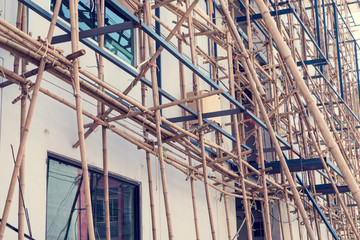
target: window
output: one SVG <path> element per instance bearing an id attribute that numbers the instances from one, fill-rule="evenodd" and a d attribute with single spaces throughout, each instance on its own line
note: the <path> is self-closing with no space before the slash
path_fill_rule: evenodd
<path id="1" fill-rule="evenodd" d="M 104 35 L 104 47 L 114 54 L 122 59 L 129 64 L 134 65 L 134 35 L 133 30 L 124 30 L 126 31 L 116 32 Z M 79 23 L 79 30 L 86 30 L 98 27 L 97 26 L 97 15 L 96 10 L 95 1 L 84 0 L 80 0 L 78 5 Z M 121 15 L 122 14 L 116 12 L 110 5 L 105 3 L 105 26 L 122 23 L 126 21 Z M 63 0 L 59 13 L 59 17 L 66 21 L 70 24 L 70 19 L 69 0 Z M 50 6 L 52 12 L 55 6 L 56 0 L 51 0 L 51 4 Z M 97 40 L 97 37 L 93 37 L 94 40 Z"/>
<path id="2" fill-rule="evenodd" d="M 85 205 L 85 198 L 83 184 L 81 164 L 64 159 L 60 159 L 50 155 L 48 161 L 47 203 L 47 216 L 46 239 L 51 240 L 56 239 L 79 240 L 87 239 L 87 223 Z M 139 189 L 138 185 L 124 181 L 111 175 L 109 178 L 109 199 L 110 217 L 111 239 L 131 240 L 135 240 L 139 239 Z M 103 177 L 101 171 L 89 168 L 89 174 L 94 226 L 96 239 L 102 240 L 106 238 L 105 227 L 104 186 Z"/>

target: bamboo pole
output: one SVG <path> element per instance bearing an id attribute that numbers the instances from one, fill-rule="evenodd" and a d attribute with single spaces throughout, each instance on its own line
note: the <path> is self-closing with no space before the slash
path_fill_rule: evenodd
<path id="1" fill-rule="evenodd" d="M 38 75 L 37 75 L 32 97 L 26 118 L 24 129 L 18 151 L 16 159 L 15 167 L 14 167 L 10 183 L 5 205 L 3 210 L 2 219 L 0 227 L 0 240 L 4 239 L 4 234 L 13 197 L 15 189 L 17 177 L 19 173 L 23 158 L 26 143 L 33 114 L 39 90 L 43 72 L 46 62 L 43 58 L 40 63 Z M 60 7 L 61 3 L 61 0 L 57 0 L 54 10 L 47 37 L 47 42 L 50 43 L 51 41 L 55 26 L 55 24 Z"/>
<path id="2" fill-rule="evenodd" d="M 19 188 L 19 195 L 18 218 L 18 239 L 21 240 L 25 239 L 24 238 L 25 229 L 24 218 L 29 217 L 26 215 L 27 211 L 25 208 L 25 201 L 24 203 L 25 195 L 25 154 L 24 152 L 22 163 L 21 165 L 19 174 L 21 191 L 21 193 Z M 26 101 L 27 95 L 26 88 L 22 86 L 23 95 L 21 99 L 21 129 L 20 131 L 21 137 L 24 130 L 26 117 L 26 105 L 27 105 Z M 23 11 L 22 9 L 22 14 L 21 27 L 23 32 L 27 32 L 27 8 L 23 5 L 22 4 Z M 25 59 L 22 59 L 21 63 L 22 69 L 22 74 L 24 74 L 27 70 L 27 63 Z M 31 230 L 29 225 L 29 233 L 31 236 Z"/>
<path id="3" fill-rule="evenodd" d="M 241 178 L 240 180 L 243 193 L 244 210 L 245 212 L 247 230 L 248 236 L 247 236 L 249 240 L 253 240 L 252 231 L 252 227 L 250 211 L 248 199 L 247 198 L 245 182 L 244 180 L 245 176 L 245 171 L 244 166 L 241 161 L 241 145 L 240 141 L 239 128 L 238 119 L 236 115 L 233 115 L 234 128 L 234 132 L 236 140 L 236 151 L 238 152 L 237 159 L 237 165 L 238 163 Z M 230 93 L 232 97 L 235 97 L 234 79 L 233 74 L 233 68 L 232 49 L 230 44 L 231 42 L 230 32 L 227 32 L 227 53 L 228 59 L 229 85 Z M 233 110 L 236 107 L 233 105 L 230 106 Z"/>
<path id="4" fill-rule="evenodd" d="M 24 240 L 25 226 L 24 222 L 25 214 L 24 202 L 25 196 L 25 155 L 24 153 L 19 173 L 19 189 L 18 212 L 18 240 Z M 26 116 L 26 98 L 27 94 L 24 87 L 22 87 L 21 90 L 22 91 L 20 117 L 20 143 L 21 141 L 22 135 L 24 128 Z M 19 2 L 18 5 L 17 17 L 16 26 L 19 29 L 26 30 L 26 25 L 28 24 L 23 24 L 25 19 L 24 15 L 26 15 L 25 6 Z M 15 56 L 14 65 L 14 73 L 18 73 L 19 69 L 20 58 L 17 56 Z M 26 65 L 24 60 L 22 60 L 22 73 L 26 72 Z"/>
<path id="5" fill-rule="evenodd" d="M 253 79 L 249 79 L 250 86 L 257 103 L 258 103 L 261 113 L 267 127 L 270 137 L 275 148 L 275 151 L 280 161 L 281 166 L 283 171 L 284 171 L 288 181 L 290 185 L 291 191 L 293 192 L 296 204 L 299 209 L 303 219 L 303 221 L 307 229 L 310 239 L 315 240 L 315 235 L 312 229 L 307 216 L 306 212 L 302 203 L 298 192 L 297 191 L 296 186 L 292 178 L 290 171 L 282 154 L 282 152 L 273 130 L 260 96 L 257 90 L 257 87 Z M 228 12 L 224 2 L 220 0 L 220 3 L 227 19 L 227 23 L 232 22 Z M 244 66 L 245 72 L 249 72 L 249 66 L 245 65 Z M 230 23 L 230 27 L 232 28 L 234 27 Z M 235 29 L 232 29 L 233 33 L 235 32 Z M 250 67 L 254 67 L 251 64 Z M 248 77 L 251 75 L 247 75 Z"/>
<path id="6" fill-rule="evenodd" d="M 105 222 L 105 230 L 106 240 L 111 240 L 110 218 L 109 197 L 109 188 L 108 169 L 108 165 L 107 142 L 107 134 L 106 127 L 102 126 L 102 140 L 103 162 L 103 169 L 104 191 L 104 200 Z M 96 8 L 98 27 L 103 27 L 104 25 L 105 0 L 96 0 Z M 99 54 L 98 59 L 98 76 L 99 80 L 104 82 L 104 63 L 103 56 Z M 105 104 L 98 101 L 98 114 L 103 114 L 105 110 Z M 98 44 L 100 48 L 104 49 L 104 35 L 98 35 Z M 104 91 L 104 87 L 100 87 L 100 90 Z"/>
<path id="7" fill-rule="evenodd" d="M 200 129 L 199 133 L 199 137 L 201 154 L 203 169 L 204 185 L 207 205 L 209 221 L 210 223 L 210 227 L 212 238 L 214 240 L 216 240 L 216 235 L 214 221 L 212 211 L 212 205 L 210 197 L 210 192 L 209 190 L 207 166 L 205 147 L 204 140 L 204 131 Z M 194 32 L 194 28 L 190 27 L 188 28 L 189 34 L 189 40 L 190 44 L 191 58 L 193 65 L 197 65 L 196 59 L 195 46 Z M 196 108 L 198 115 L 198 126 L 202 126 L 203 122 L 202 115 L 202 104 L 201 100 L 197 99 L 196 102 Z M 198 80 L 198 76 L 193 73 L 193 90 L 195 96 L 199 94 Z M 193 24 L 190 1 L 186 0 L 186 11 L 191 13 L 188 16 L 188 23 L 191 27 Z"/>
<path id="8" fill-rule="evenodd" d="M 95 240 L 95 235 L 94 231 L 92 211 L 91 194 L 87 161 L 84 133 L 82 114 L 82 103 L 80 86 L 79 77 L 79 67 L 80 63 L 77 57 L 73 62 L 73 68 L 72 73 L 74 88 L 74 92 L 76 104 L 76 111 L 77 121 L 78 135 L 80 142 L 80 151 L 82 167 L 83 181 L 83 185 L 85 193 L 85 201 L 86 215 L 87 221 L 88 235 L 90 240 Z M 78 51 L 79 38 L 78 15 L 78 4 L 77 0 L 69 0 L 70 15 L 71 35 L 71 44 L 72 52 Z M 105 141 L 106 144 L 106 138 Z"/>
<path id="9" fill-rule="evenodd" d="M 151 221 L 152 227 L 152 239 L 155 240 L 157 239 L 156 218 L 155 211 L 154 193 L 153 188 L 152 172 L 150 157 L 150 152 L 146 150 L 146 160 L 148 179 L 149 196 L 150 202 Z M 141 62 L 145 61 L 146 55 L 146 37 L 145 33 L 141 30 L 139 30 L 139 38 L 140 58 L 140 62 Z M 147 88 L 145 84 L 141 82 L 141 99 L 142 105 L 146 107 L 147 103 L 146 98 Z M 145 139 L 147 139 L 148 135 L 146 128 L 144 128 L 143 133 Z M 144 19 L 147 19 L 147 11 L 144 11 Z"/>
<path id="10" fill-rule="evenodd" d="M 158 148 L 158 157 L 160 165 L 161 180 L 163 189 L 163 193 L 165 208 L 167 223 L 169 240 L 174 239 L 171 216 L 169 201 L 168 196 L 168 190 L 166 176 L 164 161 L 164 154 L 162 142 L 161 127 L 161 119 L 160 110 L 156 110 L 155 113 L 156 133 Z M 153 99 L 153 103 L 155 107 L 159 105 L 159 93 L 156 72 L 156 67 L 153 62 L 151 62 L 150 69 L 152 84 Z M 145 3 L 146 18 L 145 20 L 147 25 L 151 26 L 151 10 L 150 1 L 146 0 Z M 154 45 L 154 41 L 148 37 L 149 56 L 155 56 Z M 141 70 L 147 71 L 143 69 L 149 69 L 145 67 Z M 158 50 L 157 52 L 162 52 Z"/>
<path id="11" fill-rule="evenodd" d="M 300 73 L 295 62 L 292 57 L 288 49 L 276 27 L 275 23 L 271 16 L 267 7 L 262 0 L 254 0 L 259 8 L 268 28 L 271 33 L 276 44 L 277 44 L 280 55 L 281 55 L 293 76 L 297 86 L 305 100 L 308 107 L 313 116 L 314 120 L 323 136 L 323 137 L 341 172 L 344 177 L 345 182 L 347 183 L 354 198 L 359 208 L 360 206 L 360 190 L 358 184 L 354 178 L 353 175 L 345 161 L 345 160 L 339 148 L 327 126 L 325 121 L 315 102 Z"/>
<path id="12" fill-rule="evenodd" d="M 194 178 L 190 178 L 190 186 L 192 203 L 192 207 L 194 222 L 194 224 L 196 240 L 200 240 L 199 227 L 197 209 L 196 198 L 195 191 Z M 180 88 L 181 98 L 184 99 L 186 98 L 186 83 L 185 78 L 184 65 L 183 63 L 179 61 L 179 68 Z M 188 162 L 189 166 L 193 166 L 192 159 L 192 157 L 190 153 L 190 149 L 186 143 L 185 144 L 185 151 L 187 152 Z M 183 46 L 182 42 L 179 38 L 178 41 L 178 49 L 180 54 L 183 54 Z M 183 123 L 183 126 L 186 131 L 189 131 L 189 121 L 188 123 L 187 121 Z M 186 115 L 186 111 L 182 109 L 182 115 L 184 116 Z M 179 28 L 178 33 L 181 34 L 181 30 Z M 190 137 L 187 137 L 187 140 L 190 141 Z M 179 22 L 180 18 L 178 15 L 178 20 Z M 186 101 L 185 104 L 187 103 Z"/>
<path id="13" fill-rule="evenodd" d="M 230 222 L 230 218 L 228 202 L 227 197 L 226 195 L 223 195 L 224 206 L 225 210 L 226 223 L 227 231 L 227 236 L 228 240 L 231 240 L 232 238 Z M 217 132 L 216 133 L 216 143 L 220 145 L 221 145 L 221 134 Z M 221 156 L 222 154 L 223 153 L 219 150 L 217 150 L 217 156 Z M 223 190 L 226 191 L 226 187 L 227 186 L 223 185 Z M 225 178 L 223 174 L 222 179 L 224 182 L 225 180 Z"/>

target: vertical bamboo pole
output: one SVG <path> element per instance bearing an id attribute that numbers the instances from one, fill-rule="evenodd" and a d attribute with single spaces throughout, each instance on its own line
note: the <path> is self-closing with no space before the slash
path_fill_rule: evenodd
<path id="1" fill-rule="evenodd" d="M 264 203 L 261 204 L 261 208 L 262 220 L 265 225 L 266 221 L 265 216 Z M 264 240 L 268 240 L 268 234 L 265 228 L 264 235 Z"/>
<path id="2" fill-rule="evenodd" d="M 33 92 L 32 97 L 26 118 L 23 132 L 16 159 L 15 167 L 14 167 L 11 179 L 7 196 L 2 216 L 2 219 L 0 227 L 0 240 L 4 239 L 4 234 L 6 227 L 7 222 L 16 185 L 17 177 L 19 173 L 23 158 L 26 143 L 32 118 L 34 111 L 42 77 L 46 62 L 46 61 L 43 57 L 39 66 L 38 75 L 37 75 Z M 55 26 L 55 24 L 61 4 L 61 0 L 57 0 L 54 10 L 48 33 L 47 38 L 47 42 L 50 43 L 51 41 Z"/>
<path id="3" fill-rule="evenodd" d="M 227 197 L 224 193 L 223 197 L 225 210 L 226 223 L 227 229 L 227 236 L 228 240 L 230 240 L 232 239 L 230 223 L 229 209 L 228 204 Z M 221 136 L 222 135 L 218 132 L 215 132 L 216 144 L 220 146 L 222 145 Z M 220 158 L 222 157 L 222 151 L 219 149 L 217 149 L 217 157 Z M 224 192 L 226 190 L 226 186 L 224 185 L 223 184 L 223 188 Z M 225 180 L 225 178 L 223 174 L 222 179 L 224 182 Z"/>
<path id="4" fill-rule="evenodd" d="M 344 177 L 345 182 L 347 183 L 354 198 L 358 206 L 360 207 L 360 190 L 358 184 L 354 178 L 352 173 L 349 168 L 337 144 L 328 128 L 326 123 L 324 119 L 302 77 L 298 69 L 296 64 L 291 55 L 286 45 L 283 40 L 281 35 L 277 29 L 274 21 L 271 16 L 267 7 L 262 0 L 254 0 L 259 8 L 268 28 L 272 35 L 274 40 L 278 47 L 279 52 L 288 67 L 294 78 L 297 86 L 303 96 L 312 115 L 316 124 L 321 132 L 326 143 Z"/>
<path id="5" fill-rule="evenodd" d="M 241 161 L 241 142 L 239 132 L 239 126 L 238 119 L 236 115 L 234 115 L 233 118 L 233 123 L 234 123 L 233 127 L 235 135 L 236 141 L 236 148 L 238 159 L 237 158 L 237 163 L 240 169 L 241 179 L 241 185 L 242 189 L 244 206 L 246 221 L 247 230 L 248 234 L 248 239 L 251 240 L 253 239 L 252 232 L 251 217 L 249 209 L 249 203 L 248 201 L 246 188 L 244 178 L 244 167 Z M 235 97 L 234 77 L 233 70 L 233 61 L 232 56 L 231 39 L 230 32 L 227 32 L 226 38 L 227 42 L 227 53 L 228 65 L 229 85 L 230 93 L 232 97 Z M 233 110 L 236 107 L 233 105 L 230 106 Z"/>
<path id="6" fill-rule="evenodd" d="M 190 177 L 190 183 L 191 193 L 193 212 L 194 219 L 194 223 L 196 239 L 200 240 L 200 236 L 199 229 L 197 209 L 196 200 L 194 180 L 194 178 Z M 184 69 L 184 65 L 183 63 L 179 61 L 179 70 L 180 86 L 181 98 L 184 99 L 186 98 L 186 85 Z M 183 54 L 183 44 L 181 39 L 178 39 L 178 47 L 179 53 Z M 188 162 L 191 167 L 192 165 L 192 159 L 189 149 L 186 144 L 185 150 L 189 153 L 188 156 Z M 187 121 L 183 123 L 183 125 L 185 130 L 189 132 L 189 122 Z M 182 113 L 185 117 L 186 113 L 185 110 L 182 110 Z M 179 29 L 177 34 L 181 34 L 181 29 Z M 187 140 L 190 141 L 190 137 L 187 137 Z M 178 17 L 178 22 L 180 19 L 180 17 Z"/>
<path id="7" fill-rule="evenodd" d="M 161 180 L 163 188 L 163 194 L 166 214 L 169 240 L 171 240 L 174 238 L 172 226 L 170 207 L 168 196 L 168 189 L 167 185 L 165 168 L 164 159 L 164 155 L 162 143 L 161 128 L 161 117 L 159 109 L 155 111 L 156 133 L 157 140 L 158 146 L 158 155 L 160 166 Z M 154 107 L 159 106 L 159 95 L 158 84 L 156 74 L 156 68 L 155 63 L 151 63 L 150 69 L 152 84 L 153 99 Z M 146 22 L 151 28 L 151 11 L 150 0 L 145 0 Z M 153 56 L 155 52 L 154 47 L 154 41 L 148 37 L 149 52 L 149 56 Z"/>
<path id="8" fill-rule="evenodd" d="M 214 222 L 212 212 L 212 205 L 210 197 L 210 193 L 208 181 L 208 177 L 205 147 L 204 140 L 204 131 L 200 129 L 199 133 L 199 137 L 201 153 L 203 173 L 205 193 L 206 197 L 208 212 L 210 224 L 211 235 L 213 240 L 216 240 L 216 235 Z M 197 65 L 196 60 L 195 46 L 194 31 L 193 24 L 192 13 L 190 13 L 188 17 L 189 33 L 189 38 L 191 54 L 191 58 L 192 62 L 195 66 Z M 203 125 L 201 99 L 196 99 L 196 107 L 198 115 L 198 122 L 199 126 Z M 193 73 L 193 87 L 194 95 L 198 95 L 199 93 L 198 80 L 198 76 Z M 190 0 L 185 0 L 187 12 L 190 8 Z"/>
<path id="9" fill-rule="evenodd" d="M 109 198 L 109 190 L 108 169 L 108 165 L 107 144 L 107 136 L 106 127 L 102 126 L 102 141 L 103 161 L 103 169 L 104 189 L 104 196 L 105 216 L 105 224 L 106 240 L 110 240 L 111 238 L 110 219 Z M 104 110 L 104 104 L 102 104 L 102 110 Z"/>
<path id="10" fill-rule="evenodd" d="M 289 225 L 289 227 L 291 239 L 292 240 L 294 239 L 294 236 L 292 227 L 292 223 L 290 209 L 288 202 L 289 202 L 289 199 L 287 191 L 285 191 L 285 195 L 286 207 L 288 219 Z"/>
<path id="11" fill-rule="evenodd" d="M 20 188 L 19 189 L 18 213 L 18 239 L 23 240 L 25 231 L 24 219 L 25 215 L 24 202 L 23 202 L 25 195 L 25 155 L 24 153 L 22 162 L 19 173 Z M 19 2 L 18 5 L 16 27 L 20 29 L 26 33 L 26 23 L 24 24 L 25 19 L 24 14 L 26 16 L 25 6 Z M 20 143 L 24 128 L 26 116 L 26 95 L 21 96 L 20 125 Z M 20 58 L 15 56 L 14 65 L 14 72 L 17 74 L 19 70 L 19 66 Z M 22 60 L 22 73 L 26 72 L 26 65 L 24 60 Z M 21 87 L 22 94 L 24 94 L 24 87 Z"/>
<path id="12" fill-rule="evenodd" d="M 267 127 L 271 140 L 274 145 L 276 153 L 280 161 L 281 166 L 283 171 L 284 171 L 288 181 L 290 185 L 291 191 L 293 192 L 296 204 L 299 209 L 303 219 L 303 221 L 307 229 L 310 239 L 315 240 L 315 235 L 312 229 L 310 224 L 305 210 L 295 184 L 293 180 L 289 169 L 283 156 L 279 143 L 276 138 L 275 134 L 270 122 L 269 118 L 265 109 L 256 85 L 252 78 L 247 74 L 252 91 L 257 103 L 258 103 L 260 111 Z M 232 29 L 232 33 L 236 35 L 235 27 L 233 22 L 232 22 L 224 2 L 220 1 L 221 6 L 224 12 L 228 23 Z M 250 72 L 248 67 L 253 68 L 252 64 L 251 66 L 244 65 L 245 72 Z M 242 43 L 240 38 L 240 41 L 238 40 L 239 45 L 243 44 Z M 239 36 L 236 37 L 239 38 Z M 263 0 L 258 0 L 261 1 Z"/>
<path id="13" fill-rule="evenodd" d="M 19 175 L 20 181 L 21 193 L 19 190 L 19 194 L 18 217 L 18 239 L 20 240 L 24 239 L 25 227 L 24 221 L 24 217 L 26 217 L 25 212 L 26 211 L 24 207 L 25 205 L 24 201 L 25 197 L 25 154 L 24 152 L 22 163 L 20 169 Z M 21 99 L 21 128 L 20 133 L 21 139 L 23 133 L 25 124 L 26 116 L 26 108 L 27 104 L 26 102 L 27 94 L 24 87 L 22 87 L 23 95 Z M 23 10 L 22 9 L 22 14 L 21 27 L 23 32 L 27 32 L 27 15 L 26 8 L 23 4 L 22 6 Z M 22 69 L 22 74 L 24 74 L 27 70 L 27 66 L 26 68 L 27 63 L 25 59 L 22 59 L 22 65 L 21 63 Z"/>
<path id="14" fill-rule="evenodd" d="M 156 223 L 155 210 L 154 195 L 153 186 L 152 173 L 150 157 L 150 152 L 146 151 L 146 162 L 147 166 L 148 182 L 149 193 L 150 205 L 151 218 L 152 230 L 152 236 L 153 240 L 157 240 L 157 234 Z M 141 30 L 139 30 L 139 38 L 140 58 L 140 62 L 141 62 L 145 61 L 146 57 L 146 37 L 145 33 Z M 145 84 L 141 82 L 141 97 L 142 105 L 145 106 L 147 105 L 146 96 L 147 88 Z M 147 139 L 148 134 L 146 130 L 146 128 L 143 129 L 144 138 Z M 147 17 L 147 11 L 144 11 L 144 18 L 146 21 Z"/>
<path id="15" fill-rule="evenodd" d="M 155 209 L 154 198 L 153 189 L 152 174 L 150 158 L 150 154 L 147 150 L 146 153 L 146 158 L 148 177 L 149 192 L 150 204 L 151 218 L 152 224 L 152 234 L 153 240 L 156 240 L 157 238 L 156 232 L 157 232 L 156 228 Z"/>
<path id="16" fill-rule="evenodd" d="M 267 233 L 267 240 L 272 240 L 271 224 L 269 204 L 268 191 L 266 177 L 266 172 L 264 171 L 262 173 L 262 181 L 264 200 L 264 205 L 265 225 L 265 229 Z M 259 164 L 263 170 L 265 170 L 265 165 L 263 149 L 262 129 L 258 128 L 256 133 L 257 139 L 257 145 Z M 260 117 L 259 109 L 257 105 L 255 105 L 255 114 L 259 119 Z"/>
<path id="17" fill-rule="evenodd" d="M 80 143 L 80 151 L 82 167 L 83 176 L 83 180 L 85 195 L 85 203 L 87 222 L 88 231 L 88 235 L 90 240 L 95 240 L 95 236 L 94 231 L 92 210 L 91 197 L 91 193 L 89 179 L 89 175 L 87 163 L 86 148 L 85 143 L 83 122 L 82 115 L 82 103 L 80 86 L 79 79 L 79 64 L 80 66 L 79 58 L 75 58 L 73 62 L 73 68 L 72 75 L 74 86 L 74 92 L 76 104 L 76 113 L 77 119 L 78 135 Z M 71 42 L 72 52 L 78 51 L 79 38 L 78 15 L 78 4 L 77 0 L 69 0 L 70 15 L 71 35 Z"/>
<path id="18" fill-rule="evenodd" d="M 19 173 L 20 185 L 21 191 L 19 188 L 19 195 L 18 216 L 18 239 L 20 240 L 24 239 L 25 227 L 24 221 L 25 213 L 24 205 L 25 193 L 25 154 L 23 154 L 23 158 Z M 26 111 L 26 99 L 27 95 L 23 95 L 21 99 L 21 113 L 20 120 L 21 118 L 20 135 L 20 142 L 23 135 L 24 125 L 25 127 Z M 23 88 L 22 91 L 24 90 Z"/>
<path id="19" fill-rule="evenodd" d="M 280 200 L 278 203 L 278 207 L 280 222 L 280 227 L 282 238 L 282 239 L 286 239 L 285 237 L 284 226 L 283 221 L 283 217 L 281 207 Z"/>
<path id="20" fill-rule="evenodd" d="M 102 126 L 102 140 L 103 162 L 103 169 L 104 191 L 104 200 L 105 222 L 105 228 L 106 240 L 111 240 L 110 218 L 109 197 L 109 189 L 108 166 L 107 143 L 107 136 L 106 127 Z M 97 16 L 98 27 L 104 27 L 104 22 L 105 0 L 96 0 L 96 4 Z M 99 54 L 98 63 L 98 77 L 100 81 L 104 81 L 104 63 L 103 56 Z M 100 48 L 104 49 L 104 35 L 98 35 L 98 44 Z M 105 110 L 105 103 L 100 103 L 97 105 L 101 108 L 98 109 L 98 113 L 104 114 Z M 104 91 L 103 87 L 98 87 L 103 91 Z"/>
<path id="21" fill-rule="evenodd" d="M 22 30 L 22 15 L 24 7 L 22 3 L 18 2 L 17 13 L 16 26 L 17 28 Z M 14 73 L 18 73 L 19 72 L 19 68 L 20 58 L 17 56 L 15 56 L 14 61 Z"/>

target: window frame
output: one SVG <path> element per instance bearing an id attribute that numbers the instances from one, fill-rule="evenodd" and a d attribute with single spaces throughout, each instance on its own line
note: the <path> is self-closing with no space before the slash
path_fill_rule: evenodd
<path id="1" fill-rule="evenodd" d="M 112 172 L 108 172 L 108 177 L 117 180 L 133 185 L 135 188 L 134 199 L 134 203 L 135 207 L 134 208 L 135 224 L 134 229 L 135 227 L 135 240 L 141 240 L 142 238 L 141 228 L 142 224 L 142 220 L 141 211 L 142 211 L 141 204 L 141 197 L 142 199 L 141 190 L 141 182 L 128 178 Z M 49 172 L 49 161 L 51 160 L 77 168 L 82 169 L 81 161 L 80 161 L 48 151 L 47 154 L 46 165 L 46 205 L 48 200 L 47 198 L 48 194 Z M 92 165 L 88 165 L 88 170 L 95 173 L 103 175 L 103 170 L 100 168 Z M 47 217 L 46 218 L 45 229 L 47 229 Z M 46 206 L 45 214 L 47 215 L 48 210 Z M 92 208 L 94 203 L 92 201 Z M 46 237 L 46 230 L 45 232 L 45 239 Z"/>

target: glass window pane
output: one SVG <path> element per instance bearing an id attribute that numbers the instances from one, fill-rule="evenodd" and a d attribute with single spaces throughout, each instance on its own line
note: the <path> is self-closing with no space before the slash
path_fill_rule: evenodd
<path id="1" fill-rule="evenodd" d="M 49 158 L 48 175 L 47 208 L 47 229 L 46 234 L 48 239 L 87 239 L 87 226 L 85 206 L 85 197 L 82 182 L 82 172 L 80 168 L 75 166 L 60 162 L 55 159 Z M 138 211 L 138 201 L 137 196 L 138 187 L 132 184 L 110 177 L 109 180 L 109 211 L 111 235 L 112 239 L 116 239 L 133 240 L 138 239 L 138 219 L 137 215 Z M 89 171 L 90 185 L 94 224 L 96 239 L 105 239 L 106 235 L 105 230 L 105 217 L 104 180 L 102 174 L 97 172 Z"/>

